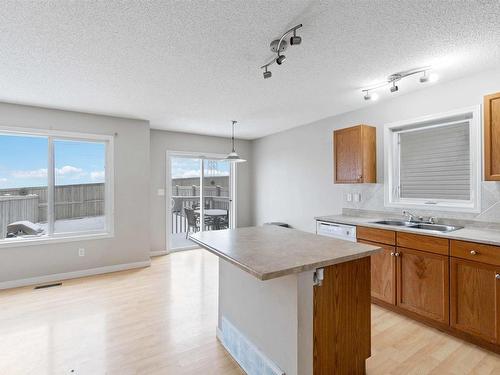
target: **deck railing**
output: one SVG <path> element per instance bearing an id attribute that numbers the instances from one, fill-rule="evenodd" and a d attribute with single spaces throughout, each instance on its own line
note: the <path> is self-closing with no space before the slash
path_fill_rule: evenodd
<path id="1" fill-rule="evenodd" d="M 194 185 L 192 186 L 174 186 L 172 190 L 173 194 L 171 204 L 171 233 L 185 233 L 187 230 L 187 219 L 184 210 L 186 208 L 195 208 L 200 206 L 200 198 L 199 194 L 200 190 L 199 186 Z M 231 206 L 231 201 L 229 197 L 229 191 L 219 186 L 205 186 L 204 189 L 205 193 L 204 202 L 204 207 L 207 209 L 221 209 L 229 211 Z"/>

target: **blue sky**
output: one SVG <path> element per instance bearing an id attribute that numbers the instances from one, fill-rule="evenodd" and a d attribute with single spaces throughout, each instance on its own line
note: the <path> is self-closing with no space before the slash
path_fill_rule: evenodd
<path id="1" fill-rule="evenodd" d="M 0 188 L 15 188 L 20 187 L 47 186 L 47 173 L 48 141 L 46 137 L 39 137 L 0 135 Z M 54 145 L 56 176 L 56 184 L 61 185 L 104 182 L 105 152 L 105 144 L 94 142 L 77 142 L 62 140 L 55 140 Z"/>
<path id="2" fill-rule="evenodd" d="M 200 159 L 186 158 L 179 158 L 175 157 L 177 158 L 172 158 L 171 168 L 172 178 L 195 177 L 199 177 L 201 173 L 200 170 Z M 229 162 L 225 161 L 205 160 L 205 176 L 229 176 L 230 167 Z"/>

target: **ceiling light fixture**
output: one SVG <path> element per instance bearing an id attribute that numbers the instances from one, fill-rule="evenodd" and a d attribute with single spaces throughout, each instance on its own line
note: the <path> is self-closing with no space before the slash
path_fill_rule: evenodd
<path id="1" fill-rule="evenodd" d="M 263 67 L 265 68 L 265 72 L 264 70 L 263 75 L 264 79 L 266 79 L 272 77 L 272 72 L 270 71 L 268 71 L 268 67 L 267 66 Z"/>
<path id="2" fill-rule="evenodd" d="M 377 93 L 370 93 L 370 90 L 366 90 L 365 92 L 364 90 L 364 99 L 368 101 L 369 100 L 371 100 L 376 101 L 378 98 L 379 97 Z"/>
<path id="3" fill-rule="evenodd" d="M 378 84 L 373 85 L 369 87 L 362 88 L 363 98 L 366 100 L 373 100 L 375 94 L 371 91 L 390 85 L 390 92 L 394 93 L 399 91 L 399 86 L 396 84 L 401 80 L 407 77 L 417 74 L 422 73 L 422 75 L 419 79 L 420 84 L 421 83 L 433 82 L 437 81 L 438 77 L 435 73 L 427 74 L 432 68 L 431 66 L 422 67 L 395 73 L 388 76 L 387 80 Z"/>
<path id="4" fill-rule="evenodd" d="M 290 39 L 290 45 L 298 45 L 302 43 L 302 38 L 296 35 L 297 30 L 302 27 L 302 24 L 299 24 L 288 30 L 282 35 L 280 39 L 274 40 L 270 43 L 270 48 L 272 52 L 277 53 L 277 57 L 273 59 L 269 62 L 261 67 L 261 69 L 265 69 L 263 75 L 265 79 L 270 78 L 272 75 L 267 68 L 274 63 L 281 66 L 287 57 L 281 52 L 284 52 L 288 46 L 288 43 L 284 40 L 289 34 L 293 32 L 293 36 Z"/>
<path id="5" fill-rule="evenodd" d="M 438 80 L 438 75 L 434 73 L 427 75 L 427 71 L 424 71 L 422 76 L 419 78 L 420 83 L 435 82 Z"/>
<path id="6" fill-rule="evenodd" d="M 276 63 L 279 65 L 281 65 L 284 61 L 286 58 L 286 56 L 284 55 L 280 55 L 278 52 L 278 57 L 276 59 Z"/>
<path id="7" fill-rule="evenodd" d="M 246 160 L 241 158 L 236 152 L 235 150 L 234 131 L 234 127 L 237 122 L 238 121 L 233 120 L 232 123 L 232 138 L 231 136 L 232 144 L 232 150 L 227 156 L 225 159 L 231 162 L 239 163 L 240 162 L 246 162 Z"/>
<path id="8" fill-rule="evenodd" d="M 297 45 L 301 44 L 302 38 L 300 36 L 296 36 L 296 28 L 293 32 L 293 36 L 291 37 L 290 38 L 290 45 Z"/>

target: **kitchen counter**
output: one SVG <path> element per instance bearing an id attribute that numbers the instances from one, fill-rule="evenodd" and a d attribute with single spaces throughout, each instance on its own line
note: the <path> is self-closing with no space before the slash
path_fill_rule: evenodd
<path id="1" fill-rule="evenodd" d="M 345 373 L 345 369 L 351 369 L 356 373 L 365 373 L 366 358 L 371 354 L 370 295 L 370 255 L 382 251 L 380 247 L 345 241 L 276 226 L 264 226 L 202 232 L 191 235 L 190 240 L 219 257 L 218 327 L 217 336 L 226 349 L 249 375 L 272 374 L 300 375 L 305 374 L 318 375 L 322 374 Z"/>
<path id="2" fill-rule="evenodd" d="M 437 237 L 451 239 L 474 242 L 492 245 L 500 246 L 500 230 L 488 229 L 482 229 L 478 227 L 466 227 L 455 231 L 444 233 L 439 233 L 432 231 L 417 229 L 406 227 L 377 224 L 373 223 L 373 222 L 381 220 L 387 220 L 387 216 L 375 216 L 371 217 L 343 215 L 332 215 L 328 216 L 322 216 L 314 218 L 317 220 L 335 223 L 376 228 L 396 231 L 401 232 L 406 232 Z"/>
<path id="3" fill-rule="evenodd" d="M 291 274 L 312 270 L 369 256 L 379 251 L 378 247 L 335 239 L 283 227 L 266 225 L 259 227 L 248 227 L 229 230 L 200 232 L 190 236 L 191 240 L 209 251 L 244 270 L 261 280 L 267 280 Z"/>

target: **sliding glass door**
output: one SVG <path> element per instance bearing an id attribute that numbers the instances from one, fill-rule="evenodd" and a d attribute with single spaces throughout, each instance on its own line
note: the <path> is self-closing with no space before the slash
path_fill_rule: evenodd
<path id="1" fill-rule="evenodd" d="M 170 207 L 167 218 L 168 226 L 169 251 L 192 248 L 193 244 L 188 238 L 189 234 L 201 231 L 223 230 L 232 227 L 233 217 L 233 202 L 232 198 L 233 186 L 233 165 L 227 161 L 222 159 L 201 157 L 187 154 L 170 154 L 168 158 L 169 168 L 169 197 Z"/>

